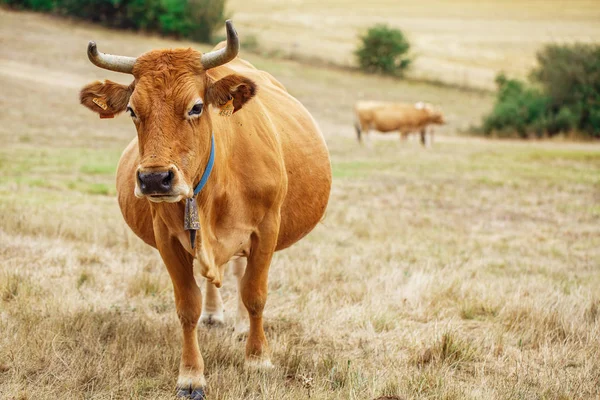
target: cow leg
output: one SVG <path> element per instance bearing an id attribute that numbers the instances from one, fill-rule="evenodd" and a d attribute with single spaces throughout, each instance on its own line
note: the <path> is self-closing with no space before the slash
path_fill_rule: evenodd
<path id="1" fill-rule="evenodd" d="M 368 148 L 372 148 L 373 146 L 372 139 L 371 130 L 369 126 L 367 126 L 366 130 L 362 131 L 364 132 L 365 139 L 365 143 Z"/>
<path id="2" fill-rule="evenodd" d="M 421 143 L 425 148 L 426 146 L 426 128 L 422 128 L 420 132 L 421 142 Z"/>
<path id="3" fill-rule="evenodd" d="M 245 272 L 241 282 L 241 293 L 243 302 L 249 314 L 249 332 L 246 344 L 246 365 L 251 367 L 268 368 L 272 367 L 269 355 L 268 345 L 263 327 L 263 311 L 267 298 L 267 291 L 268 273 L 272 257 L 276 246 L 280 220 L 279 211 L 268 214 L 259 226 L 258 232 L 252 235 L 252 246 Z"/>
<path id="4" fill-rule="evenodd" d="M 400 140 L 404 142 L 407 141 L 408 136 L 408 132 L 399 131 L 400 135 Z"/>
<path id="5" fill-rule="evenodd" d="M 249 327 L 249 315 L 242 298 L 242 281 L 247 263 L 247 258 L 240 258 L 232 261 L 233 273 L 237 281 L 237 311 L 234 330 L 236 334 L 240 335 L 248 333 Z"/>
<path id="6" fill-rule="evenodd" d="M 154 229 L 158 249 L 170 275 L 173 285 L 177 312 L 182 329 L 183 337 L 182 353 L 177 384 L 177 392 L 178 396 L 196 400 L 204 399 L 204 388 L 206 384 L 204 373 L 204 363 L 199 348 L 196 330 L 202 307 L 202 299 L 200 291 L 193 274 L 193 257 L 185 251 L 177 239 L 169 235 L 165 227 L 159 227 L 155 225 Z"/>
<path id="7" fill-rule="evenodd" d="M 206 279 L 205 294 L 200 322 L 201 322 L 205 325 L 214 325 L 219 326 L 224 325 L 224 310 L 222 298 L 219 289 L 213 284 Z M 226 265 L 224 265 L 220 268 L 221 278 L 223 280 Z"/>

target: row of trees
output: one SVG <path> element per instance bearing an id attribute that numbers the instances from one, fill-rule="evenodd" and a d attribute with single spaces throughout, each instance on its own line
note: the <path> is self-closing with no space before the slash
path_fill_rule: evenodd
<path id="1" fill-rule="evenodd" d="M 91 21 L 115 28 L 141 30 L 149 32 L 156 32 L 172 36 L 191 39 L 202 42 L 211 42 L 215 31 L 223 26 L 225 19 L 225 0 L 0 0 L 0 2 L 14 8 L 47 12 Z"/>

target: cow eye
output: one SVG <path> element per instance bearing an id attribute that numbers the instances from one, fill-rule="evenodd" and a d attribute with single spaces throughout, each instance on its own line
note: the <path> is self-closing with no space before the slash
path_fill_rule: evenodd
<path id="1" fill-rule="evenodd" d="M 127 106 L 126 111 L 130 113 L 130 115 L 132 118 L 136 118 L 137 117 L 135 113 L 131 107 L 129 106 Z"/>
<path id="2" fill-rule="evenodd" d="M 203 103 L 199 102 L 195 104 L 188 113 L 189 116 L 199 115 L 202 113 L 203 107 Z"/>

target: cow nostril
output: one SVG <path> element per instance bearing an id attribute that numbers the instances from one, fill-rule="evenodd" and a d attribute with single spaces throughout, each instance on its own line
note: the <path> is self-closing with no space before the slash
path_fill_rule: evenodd
<path id="1" fill-rule="evenodd" d="M 143 179 L 142 173 L 141 173 L 138 171 L 137 175 L 138 181 L 142 190 L 146 188 L 146 185 Z"/>
<path id="2" fill-rule="evenodd" d="M 174 176 L 173 172 L 170 170 L 169 170 L 166 176 L 163 180 L 162 182 L 164 186 L 169 187 L 170 187 L 171 184 Z"/>

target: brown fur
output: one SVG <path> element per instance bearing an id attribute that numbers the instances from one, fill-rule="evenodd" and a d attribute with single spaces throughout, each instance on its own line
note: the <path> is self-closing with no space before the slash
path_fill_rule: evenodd
<path id="1" fill-rule="evenodd" d="M 95 112 L 104 113 L 90 100 L 101 95 L 110 106 L 107 112 L 120 113 L 129 105 L 137 116 L 134 120 L 139 135 L 123 152 L 117 172 L 118 199 L 124 218 L 133 231 L 148 244 L 158 248 L 173 282 L 176 306 L 184 336 L 179 382 L 192 382 L 192 386 L 202 386 L 204 365 L 199 349 L 195 330 L 202 308 L 200 292 L 193 276 L 193 262 L 197 263 L 202 274 L 218 287 L 221 282 L 220 267 L 235 256 L 247 257 L 247 266 L 240 285 L 241 298 L 248 312 L 250 327 L 246 348 L 246 360 L 268 360 L 269 353 L 261 316 L 266 302 L 268 272 L 273 252 L 291 245 L 312 230 L 324 214 L 331 186 L 331 171 L 329 157 L 322 134 L 305 108 L 295 99 L 269 74 L 238 58 L 223 66 L 204 71 L 199 61 L 200 53 L 190 49 L 153 50 L 138 58 L 133 70 L 134 82 L 127 87 L 110 81 L 92 83 L 81 90 L 81 103 Z M 137 171 L 163 171 L 170 168 L 176 172 L 174 184 L 182 198 L 190 197 L 206 166 L 213 132 L 216 146 L 215 166 L 207 184 L 197 197 L 201 228 L 198 232 L 195 249 L 191 248 L 188 234 L 183 228 L 184 201 L 154 203 L 139 194 L 135 196 Z M 221 117 L 209 108 L 219 108 L 232 98 L 235 113 L 229 117 Z M 205 105 L 202 115 L 191 120 L 186 113 L 199 97 Z"/>
<path id="2" fill-rule="evenodd" d="M 426 128 L 432 124 L 445 124 L 442 114 L 429 105 L 422 103 L 418 104 L 394 103 L 365 101 L 356 103 L 355 108 L 355 113 L 357 121 L 356 125 L 357 135 L 360 142 L 362 133 L 369 133 L 370 128 L 383 133 L 398 131 L 404 140 L 410 132 L 417 132 L 421 133 L 421 139 L 424 145 Z"/>

